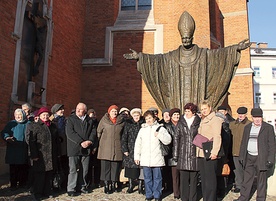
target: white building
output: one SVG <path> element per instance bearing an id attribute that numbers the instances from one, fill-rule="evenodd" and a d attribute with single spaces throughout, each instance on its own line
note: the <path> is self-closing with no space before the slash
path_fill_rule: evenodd
<path id="1" fill-rule="evenodd" d="M 251 65 L 254 70 L 254 107 L 259 107 L 263 110 L 263 114 L 264 120 L 274 126 L 274 130 L 276 127 L 276 70 L 276 48 L 268 48 L 266 43 L 253 43 L 250 48 L 251 60 Z"/>

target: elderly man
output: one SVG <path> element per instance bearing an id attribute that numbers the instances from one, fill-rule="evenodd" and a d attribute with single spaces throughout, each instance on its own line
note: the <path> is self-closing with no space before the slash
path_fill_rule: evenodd
<path id="1" fill-rule="evenodd" d="M 233 160 L 235 167 L 234 171 L 235 177 L 235 187 L 233 190 L 234 193 L 239 193 L 241 188 L 241 186 L 243 179 L 243 169 L 240 163 L 239 162 L 239 153 L 241 144 L 242 136 L 243 138 L 244 127 L 252 122 L 247 118 L 247 110 L 249 110 L 245 107 L 240 107 L 237 109 L 238 117 L 235 121 L 231 122 L 230 123 L 229 127 L 231 131 L 233 138 L 232 150 Z"/>
<path id="2" fill-rule="evenodd" d="M 253 183 L 255 176 L 257 177 L 257 196 L 256 200 L 266 200 L 267 182 L 267 171 L 272 168 L 275 162 L 275 135 L 273 126 L 263 121 L 263 113 L 262 109 L 258 108 L 252 108 L 251 112 L 253 123 L 248 125 L 244 127 L 244 132 L 241 144 L 239 159 L 244 169 L 244 177 L 240 193 L 240 197 L 235 201 L 246 201 L 250 200 L 250 195 Z"/>
<path id="3" fill-rule="evenodd" d="M 89 166 L 89 155 L 96 139 L 96 128 L 94 124 L 92 119 L 86 114 L 87 110 L 87 106 L 83 103 L 79 103 L 76 108 L 75 113 L 70 116 L 67 121 L 66 127 L 67 143 L 67 154 L 69 158 L 69 169 L 70 169 L 68 177 L 67 192 L 69 196 L 75 196 L 77 195 L 76 191 L 79 190 L 83 193 L 88 193 L 88 188 L 87 190 L 88 184 L 87 177 Z M 81 182 L 77 183 L 79 177 Z"/>

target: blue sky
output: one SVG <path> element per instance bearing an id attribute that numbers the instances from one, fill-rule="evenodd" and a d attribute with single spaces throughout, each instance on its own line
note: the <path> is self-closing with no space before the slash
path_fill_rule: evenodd
<path id="1" fill-rule="evenodd" d="M 259 43 L 260 42 L 264 42 L 268 43 L 268 47 L 271 48 L 276 48 L 276 0 L 249 0 L 248 4 L 249 22 L 250 41 Z"/>

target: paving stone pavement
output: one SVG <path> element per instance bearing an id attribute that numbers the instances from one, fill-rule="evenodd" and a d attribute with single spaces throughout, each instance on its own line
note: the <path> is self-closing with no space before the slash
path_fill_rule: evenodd
<path id="1" fill-rule="evenodd" d="M 108 195 L 103 193 L 103 187 L 101 188 L 93 189 L 91 193 L 86 194 L 82 194 L 78 196 L 74 197 L 69 197 L 65 191 L 61 192 L 56 192 L 53 198 L 43 199 L 46 201 L 141 201 L 145 200 L 145 196 L 137 193 L 137 187 L 135 188 L 135 192 L 131 194 L 126 194 L 127 187 L 125 186 L 121 192 Z M 9 190 L 9 186 L 7 183 L 7 178 L 3 179 L 0 175 L 0 201 L 33 201 L 34 199 L 32 194 L 25 189 L 20 189 L 13 191 Z M 227 189 L 229 190 L 224 198 L 219 200 L 227 201 L 231 201 L 238 198 L 239 194 L 234 193 L 230 191 L 230 187 Z M 163 195 L 163 201 L 177 201 L 172 194 Z M 276 197 L 268 196 L 266 201 L 276 201 Z M 256 200 L 256 191 L 255 193 L 251 200 Z M 202 201 L 203 199 L 199 197 L 198 201 Z M 199 190 L 200 192 L 200 187 Z"/>

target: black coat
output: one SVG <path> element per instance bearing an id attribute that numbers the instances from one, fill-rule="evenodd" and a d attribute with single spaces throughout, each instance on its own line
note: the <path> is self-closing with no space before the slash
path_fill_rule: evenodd
<path id="1" fill-rule="evenodd" d="M 196 115 L 194 120 L 189 130 L 188 126 L 186 120 L 185 120 L 183 115 L 182 115 L 175 129 L 174 143 L 173 154 L 173 158 L 177 159 L 177 169 L 181 170 L 198 171 L 197 163 L 196 150 L 196 146 L 192 144 L 193 139 L 196 134 L 197 134 L 201 119 Z"/>
<path id="2" fill-rule="evenodd" d="M 56 170 L 57 166 L 57 161 L 59 154 L 59 145 L 58 132 L 57 127 L 53 124 L 52 123 L 49 127 L 44 124 L 40 119 L 38 122 L 32 124 L 32 129 L 29 134 L 29 138 L 30 158 L 33 159 L 38 158 L 38 160 L 37 161 L 33 161 L 33 170 L 36 171 L 47 171 Z"/>
<path id="3" fill-rule="evenodd" d="M 72 114 L 67 120 L 66 126 L 67 146 L 67 154 L 69 157 L 74 156 L 86 156 L 90 154 L 92 148 L 93 149 L 94 148 L 96 140 L 96 126 L 94 121 L 87 115 L 83 121 L 75 114 Z M 83 148 L 81 145 L 82 142 L 87 140 L 91 141 L 92 145 L 87 148 Z"/>
<path id="4" fill-rule="evenodd" d="M 269 160 L 272 164 L 275 164 L 275 151 L 276 147 L 275 140 L 275 135 L 273 127 L 269 124 L 265 122 L 262 122 L 258 137 L 258 158 L 257 162 L 258 166 L 258 170 L 268 170 L 266 164 Z M 251 131 L 252 124 L 249 124 L 245 126 L 242 140 L 240 150 L 239 159 L 243 166 L 244 168 L 246 164 L 246 162 L 247 149 L 250 133 L 250 129 Z"/>
<path id="5" fill-rule="evenodd" d="M 129 154 L 130 155 L 126 156 L 123 154 L 123 163 L 124 167 L 131 168 L 138 168 L 134 161 L 134 151 L 135 141 L 142 124 L 144 122 L 142 118 L 137 122 L 134 122 L 134 119 L 126 120 L 123 133 L 121 142 L 122 150 L 123 153 L 128 152 Z"/>

